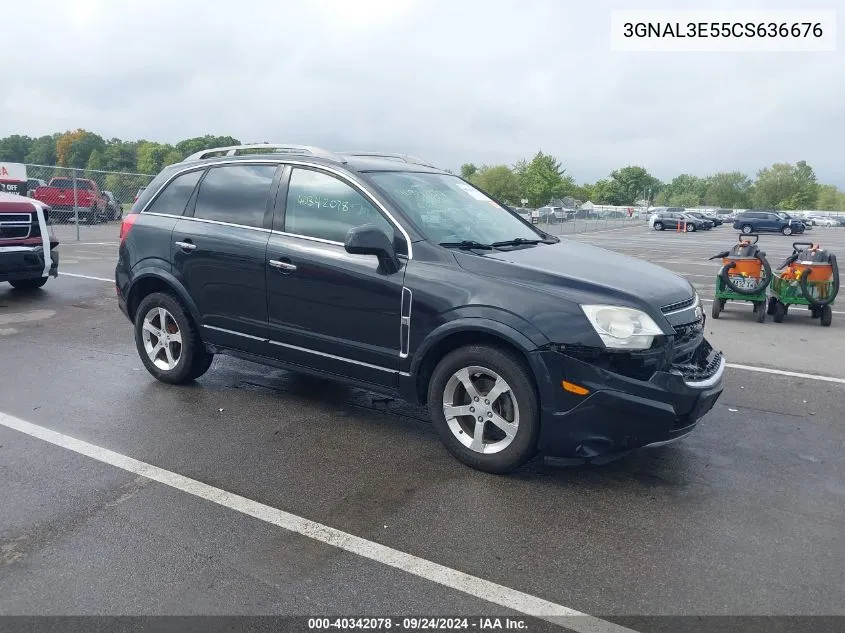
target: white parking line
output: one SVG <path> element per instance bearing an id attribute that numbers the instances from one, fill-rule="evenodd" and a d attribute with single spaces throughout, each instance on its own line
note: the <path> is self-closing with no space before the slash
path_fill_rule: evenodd
<path id="1" fill-rule="evenodd" d="M 740 364 L 727 363 L 726 366 L 730 368 L 738 369 L 755 372 L 780 375 L 834 383 L 845 384 L 845 378 L 802 373 L 783 370 L 765 368 Z"/>
<path id="2" fill-rule="evenodd" d="M 116 280 L 111 279 L 93 276 L 78 274 L 63 272 L 58 273 L 62 276 L 66 276 L 80 278 L 112 283 Z"/>
<path id="3" fill-rule="evenodd" d="M 337 548 L 406 572 L 488 602 L 583 633 L 634 633 L 632 630 L 569 608 L 459 571 L 269 506 L 98 446 L 0 412 L 0 425 L 171 487 L 183 492 Z"/>

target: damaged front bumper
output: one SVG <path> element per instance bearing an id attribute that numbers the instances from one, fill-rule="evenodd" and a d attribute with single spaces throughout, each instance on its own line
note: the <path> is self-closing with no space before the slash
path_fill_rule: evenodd
<path id="1" fill-rule="evenodd" d="M 43 247 L 39 246 L 0 246 L 0 282 L 40 278 L 44 276 L 45 266 L 45 255 Z M 59 256 L 57 249 L 50 250 L 51 264 L 48 275 L 54 277 L 58 276 Z"/>
<path id="2" fill-rule="evenodd" d="M 611 353 L 604 350 L 594 350 L 592 355 L 561 349 L 545 349 L 535 352 L 531 359 L 541 392 L 541 420 L 540 451 L 548 456 L 592 460 L 613 458 L 644 446 L 668 443 L 690 433 L 698 422 L 715 404 L 723 390 L 722 379 L 726 364 L 725 357 L 703 338 L 693 352 L 674 362 L 668 360 L 666 350 L 636 355 Z M 564 380 L 590 390 L 586 395 L 572 394 L 561 387 Z"/>

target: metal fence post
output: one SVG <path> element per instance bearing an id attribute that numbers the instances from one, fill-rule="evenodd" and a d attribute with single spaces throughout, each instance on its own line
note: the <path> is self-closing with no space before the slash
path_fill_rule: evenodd
<path id="1" fill-rule="evenodd" d="M 73 168 L 73 190 L 74 210 L 74 214 L 76 229 L 76 238 L 78 242 L 80 239 L 79 218 L 78 199 L 77 176 L 77 169 Z"/>

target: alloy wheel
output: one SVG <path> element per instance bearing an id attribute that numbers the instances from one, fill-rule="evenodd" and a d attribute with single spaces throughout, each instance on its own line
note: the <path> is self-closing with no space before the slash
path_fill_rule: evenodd
<path id="1" fill-rule="evenodd" d="M 445 386 L 443 396 L 443 410 L 449 429 L 460 442 L 472 451 L 484 454 L 498 453 L 508 447 L 516 436 L 519 424 L 519 408 L 512 389 L 505 379 L 492 370 L 478 366 L 469 366 L 456 371 L 450 378 Z"/>
<path id="2" fill-rule="evenodd" d="M 142 332 L 142 337 L 145 350 L 149 358 L 155 366 L 164 371 L 171 371 L 178 365 L 182 352 L 182 335 L 177 323 L 172 314 L 163 307 L 158 306 L 149 310 L 143 319 Z"/>

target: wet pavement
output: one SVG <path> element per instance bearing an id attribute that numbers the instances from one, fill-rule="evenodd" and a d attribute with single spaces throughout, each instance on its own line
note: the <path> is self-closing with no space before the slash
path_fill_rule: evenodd
<path id="1" fill-rule="evenodd" d="M 220 356 L 206 375 L 190 387 L 172 387 L 155 381 L 143 368 L 135 350 L 131 325 L 118 310 L 111 281 L 116 253 L 116 226 L 87 227 L 79 243 L 71 239 L 62 244 L 61 275 L 36 294 L 22 294 L 0 285 L 0 412 L 257 502 L 537 598 L 603 618 L 637 615 L 845 615 L 841 576 L 845 565 L 845 383 L 729 367 L 725 394 L 692 435 L 671 446 L 646 450 L 602 467 L 557 468 L 535 460 L 511 477 L 490 476 L 459 465 L 441 446 L 422 409 L 338 385 Z M 502 605 L 305 536 L 0 425 L 0 614 L 515 614 Z M 708 318 L 708 335 L 734 364 L 845 378 L 845 307 L 836 313 L 829 329 L 797 311 L 782 324 L 754 322 L 749 306 L 730 306 L 718 321 Z M 728 227 L 693 235 L 658 233 L 638 227 L 572 237 L 658 262 L 689 277 L 709 299 L 718 265 L 706 259 L 734 243 L 737 234 Z M 793 238 L 761 237 L 772 262 L 781 263 Z M 812 239 L 845 253 L 845 232 L 816 230 Z"/>

